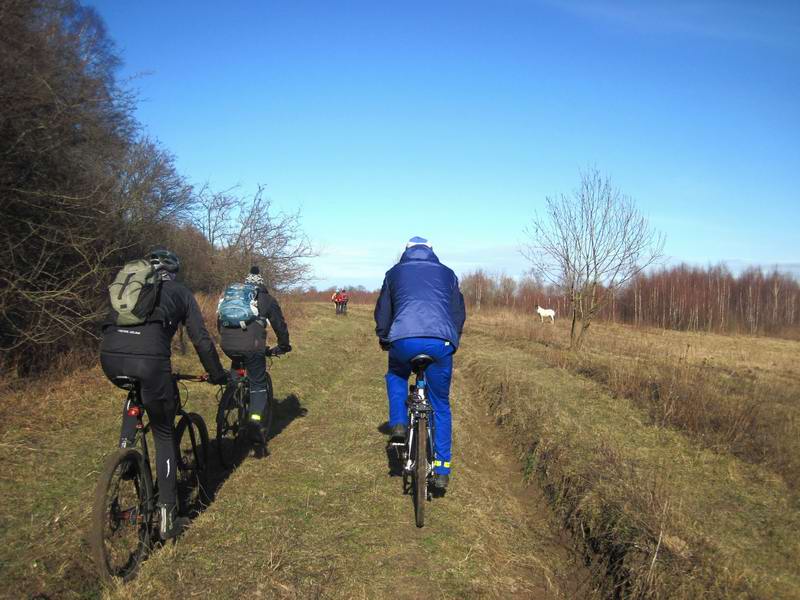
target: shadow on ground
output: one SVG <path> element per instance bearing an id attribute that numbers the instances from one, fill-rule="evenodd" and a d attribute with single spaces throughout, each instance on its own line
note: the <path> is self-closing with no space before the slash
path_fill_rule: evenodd
<path id="1" fill-rule="evenodd" d="M 255 448 L 248 442 L 239 444 L 233 454 L 233 459 L 230 466 L 225 465 L 221 462 L 218 441 L 215 435 L 211 434 L 214 438 L 210 441 L 208 454 L 209 462 L 206 480 L 206 490 L 209 500 L 208 504 L 194 515 L 198 514 L 212 503 L 225 480 L 249 457 L 256 459 L 266 458 L 270 454 L 263 449 Z M 302 405 L 298 395 L 290 394 L 282 400 L 275 401 L 275 414 L 270 431 L 267 437 L 268 443 L 282 433 L 295 419 L 305 417 L 308 411 Z"/>
<path id="2" fill-rule="evenodd" d="M 385 450 L 386 452 L 388 472 L 388 476 L 393 477 L 398 477 L 403 475 L 403 467 L 401 451 L 398 447 L 390 444 L 390 441 L 387 437 Z M 390 432 L 390 427 L 388 421 L 382 423 L 377 427 L 377 431 L 382 434 L 387 436 Z"/>

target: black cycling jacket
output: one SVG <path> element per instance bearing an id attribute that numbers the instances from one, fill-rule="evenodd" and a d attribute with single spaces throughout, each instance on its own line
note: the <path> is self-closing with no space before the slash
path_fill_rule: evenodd
<path id="1" fill-rule="evenodd" d="M 134 355 L 169 358 L 171 354 L 171 340 L 180 324 L 185 324 L 190 338 L 204 368 L 214 380 L 223 378 L 224 371 L 212 339 L 206 328 L 202 314 L 194 296 L 183 284 L 168 279 L 161 283 L 161 288 L 152 320 L 141 325 L 127 326 L 117 326 L 112 312 L 103 323 L 103 337 L 101 345 L 101 352 L 111 354 Z"/>
<path id="2" fill-rule="evenodd" d="M 276 299 L 270 295 L 267 289 L 262 286 L 258 286 L 257 302 L 259 318 L 248 325 L 244 330 L 239 327 L 234 328 L 221 326 L 218 319 L 218 328 L 220 332 L 220 340 L 223 351 L 228 355 L 258 352 L 263 352 L 266 346 L 266 318 L 275 332 L 279 346 L 289 346 L 289 332 L 280 307 Z"/>

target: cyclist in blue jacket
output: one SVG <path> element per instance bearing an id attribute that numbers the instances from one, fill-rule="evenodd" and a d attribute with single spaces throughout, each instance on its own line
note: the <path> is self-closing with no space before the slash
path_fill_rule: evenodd
<path id="1" fill-rule="evenodd" d="M 389 402 L 389 416 L 390 436 L 395 439 L 405 439 L 408 426 L 406 404 L 408 379 L 411 373 L 410 359 L 423 352 L 436 360 L 426 371 L 426 381 L 433 410 L 434 438 L 434 486 L 443 490 L 448 486 L 451 463 L 451 416 L 449 393 L 452 374 L 452 357 L 458 346 L 466 317 L 463 298 L 456 276 L 452 270 L 440 263 L 429 242 L 425 238 L 413 237 L 408 242 L 399 262 L 386 273 L 374 314 L 377 334 L 381 348 L 389 352 L 388 371 L 385 377 Z"/>

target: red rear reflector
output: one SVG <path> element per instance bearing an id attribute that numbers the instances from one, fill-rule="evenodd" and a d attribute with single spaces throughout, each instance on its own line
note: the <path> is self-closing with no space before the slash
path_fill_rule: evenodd
<path id="1" fill-rule="evenodd" d="M 237 369 L 237 374 L 241 377 L 245 376 L 246 372 L 246 370 L 244 369 Z"/>
<path id="2" fill-rule="evenodd" d="M 133 417 L 138 417 L 141 415 L 141 411 L 139 407 L 135 406 L 130 408 L 127 411 L 127 415 Z"/>

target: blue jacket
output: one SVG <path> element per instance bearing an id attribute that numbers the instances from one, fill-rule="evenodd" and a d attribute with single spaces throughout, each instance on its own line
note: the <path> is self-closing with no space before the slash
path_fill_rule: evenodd
<path id="1" fill-rule="evenodd" d="M 415 337 L 431 337 L 448 340 L 457 348 L 466 317 L 463 298 L 454 272 L 442 264 L 431 249 L 421 244 L 405 250 L 398 263 L 387 272 L 375 309 L 376 332 L 381 341 L 392 342 L 399 339 Z"/>

